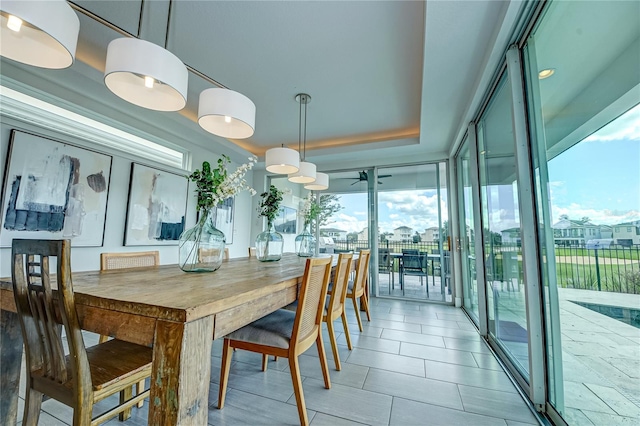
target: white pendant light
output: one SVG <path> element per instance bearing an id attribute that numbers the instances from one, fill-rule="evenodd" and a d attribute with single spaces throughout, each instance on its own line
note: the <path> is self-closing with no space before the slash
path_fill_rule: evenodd
<path id="1" fill-rule="evenodd" d="M 188 81 L 188 70 L 179 58 L 161 46 L 136 38 L 120 38 L 112 41 L 108 45 L 104 80 L 106 85 L 114 94 L 131 103 L 149 109 L 161 111 L 178 111 L 186 105 Z"/>
<path id="2" fill-rule="evenodd" d="M 293 149 L 282 147 L 277 148 L 272 148 L 266 151 L 265 160 L 266 170 L 272 173 L 283 174 L 295 173 L 299 170 L 300 164 L 299 153 Z"/>
<path id="3" fill-rule="evenodd" d="M 313 190 L 320 191 L 327 190 L 329 186 L 329 177 L 326 173 L 317 172 L 315 182 L 304 185 L 304 188 L 308 190 Z"/>
<path id="4" fill-rule="evenodd" d="M 306 153 L 306 132 L 307 110 L 307 105 L 311 102 L 311 97 L 307 94 L 301 93 L 296 95 L 295 100 L 300 103 L 299 112 L 299 148 L 301 161 L 299 170 L 297 172 L 288 174 L 288 179 L 290 182 L 308 184 L 314 182 L 316 178 L 316 165 L 312 163 L 304 161 Z M 302 120 L 303 110 L 304 112 L 304 121 Z M 303 123 L 304 125 L 304 132 L 303 129 Z"/>
<path id="5" fill-rule="evenodd" d="M 0 23 L 0 55 L 22 63 L 43 68 L 56 69 L 66 68 L 72 65 L 74 60 L 79 31 L 79 18 L 66 1 L 62 0 L 38 1 L 22 1 L 1 0 L 0 5 L 1 14 Z"/>
<path id="6" fill-rule="evenodd" d="M 306 184 L 314 182 L 316 178 L 316 165 L 309 162 L 301 161 L 299 171 L 288 175 L 288 181 L 295 183 L 306 183 Z"/>
<path id="7" fill-rule="evenodd" d="M 247 138 L 253 135 L 255 128 L 255 117 L 256 109 L 255 105 L 249 98 L 242 94 L 225 88 L 213 88 L 202 91 L 199 98 L 198 119 L 199 125 L 205 130 L 211 133 L 225 138 L 234 139 L 242 139 Z"/>

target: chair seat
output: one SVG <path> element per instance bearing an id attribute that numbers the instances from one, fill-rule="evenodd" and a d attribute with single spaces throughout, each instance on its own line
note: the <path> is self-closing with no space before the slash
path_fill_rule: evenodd
<path id="1" fill-rule="evenodd" d="M 283 309 L 295 312 L 297 309 L 298 305 L 298 301 L 297 300 L 284 307 Z M 326 315 L 329 309 L 330 297 L 328 294 L 325 303 L 325 307 L 323 315 Z"/>
<path id="2" fill-rule="evenodd" d="M 90 347 L 86 349 L 88 361 L 90 366 L 93 389 L 97 391 L 103 388 L 111 385 L 118 381 L 122 381 L 146 369 L 151 371 L 152 359 L 152 348 L 136 344 L 115 339 L 112 339 L 107 342 Z"/>
<path id="3" fill-rule="evenodd" d="M 287 349 L 289 347 L 295 319 L 295 312 L 284 309 L 280 309 L 241 328 L 227 335 L 226 338 L 233 340 Z"/>

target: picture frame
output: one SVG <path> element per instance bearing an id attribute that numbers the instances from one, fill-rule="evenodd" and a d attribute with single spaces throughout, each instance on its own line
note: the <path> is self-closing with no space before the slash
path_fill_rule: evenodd
<path id="1" fill-rule="evenodd" d="M 276 231 L 284 234 L 297 234 L 297 210 L 289 207 L 281 207 L 276 217 L 274 222 L 274 226 Z"/>
<path id="2" fill-rule="evenodd" d="M 183 175 L 158 169 L 153 167 L 133 162 L 131 166 L 124 237 L 124 246 L 177 245 L 180 235 L 185 230 L 185 225 L 188 191 L 188 179 Z"/>
<path id="3" fill-rule="evenodd" d="M 42 239 L 70 239 L 73 247 L 98 247 L 103 246 L 112 163 L 112 156 L 71 144 L 12 128 L 3 182 L 1 209 L 0 247 L 10 247 L 13 238 Z"/>

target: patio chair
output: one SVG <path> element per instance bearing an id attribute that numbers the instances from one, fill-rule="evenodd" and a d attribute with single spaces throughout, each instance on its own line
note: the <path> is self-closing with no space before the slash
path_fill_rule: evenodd
<path id="1" fill-rule="evenodd" d="M 427 260 L 428 258 L 426 254 L 408 254 L 403 251 L 401 262 L 401 281 L 403 284 L 403 296 L 406 288 L 406 281 L 405 276 L 419 276 L 421 286 L 424 285 L 423 278 L 428 278 L 427 269 Z M 429 291 L 427 281 L 426 291 L 428 297 Z"/>
<path id="2" fill-rule="evenodd" d="M 389 249 L 379 249 L 378 264 L 378 270 L 380 274 L 389 274 L 389 294 L 394 287 L 393 257 L 392 259 Z"/>

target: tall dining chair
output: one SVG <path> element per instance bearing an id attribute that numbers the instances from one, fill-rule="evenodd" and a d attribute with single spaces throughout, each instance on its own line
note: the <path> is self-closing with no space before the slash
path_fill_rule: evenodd
<path id="1" fill-rule="evenodd" d="M 250 247 L 249 246 L 248 251 L 249 258 L 256 257 L 256 247 Z"/>
<path id="2" fill-rule="evenodd" d="M 348 289 L 346 297 L 352 300 L 360 332 L 362 332 L 363 328 L 358 306 L 357 299 L 360 299 L 362 305 L 366 312 L 368 321 L 371 321 L 368 296 L 366 289 L 368 273 L 369 273 L 370 249 L 360 249 L 355 278 L 353 281 L 349 281 L 348 285 Z"/>
<path id="3" fill-rule="evenodd" d="M 25 406 L 22 425 L 37 425 L 44 394 L 73 408 L 73 426 L 97 425 L 119 414 L 122 421 L 129 416 L 131 407 L 149 395 L 148 389 L 132 397 L 132 385 L 150 376 L 152 365 L 152 348 L 114 339 L 88 348 L 85 347 L 76 310 L 71 274 L 70 257 L 70 240 L 31 240 L 13 239 L 12 244 L 12 274 L 13 292 L 25 346 L 26 374 Z M 120 404 L 92 419 L 93 404 L 117 392 L 122 392 Z M 52 290 L 50 274 L 50 257 L 57 259 L 57 291 Z M 65 331 L 69 354 L 65 357 L 65 348 L 62 337 L 63 326 Z"/>
<path id="4" fill-rule="evenodd" d="M 133 268 L 157 266 L 159 265 L 159 251 L 146 251 L 144 252 L 107 252 L 101 253 L 100 260 L 100 271 L 118 269 Z M 138 394 L 144 391 L 145 383 L 142 381 L 137 384 L 137 392 Z M 107 341 L 109 336 L 105 335 L 101 335 L 99 339 L 99 343 L 103 343 Z M 141 400 L 137 403 L 139 408 L 143 407 L 145 401 Z"/>
<path id="5" fill-rule="evenodd" d="M 343 326 L 347 343 L 349 350 L 353 349 L 348 328 L 346 315 L 345 304 L 349 278 L 349 274 L 351 270 L 353 257 L 353 253 L 340 253 L 338 259 L 334 275 L 331 291 L 327 298 L 324 314 L 322 320 L 326 322 L 333 354 L 336 370 L 340 371 L 341 367 L 334 327 L 334 321 L 340 317 L 342 320 Z"/>
<path id="6" fill-rule="evenodd" d="M 321 325 L 331 270 L 332 258 L 313 258 L 307 260 L 298 299 L 299 303 L 296 312 L 280 309 L 225 336 L 224 340 L 218 401 L 218 408 L 223 409 L 225 400 L 233 348 L 242 349 L 263 354 L 263 368 L 265 356 L 270 355 L 288 358 L 300 422 L 303 425 L 309 425 L 300 373 L 298 356 L 316 343 L 326 389 L 331 387 L 329 374 L 322 336 Z"/>

